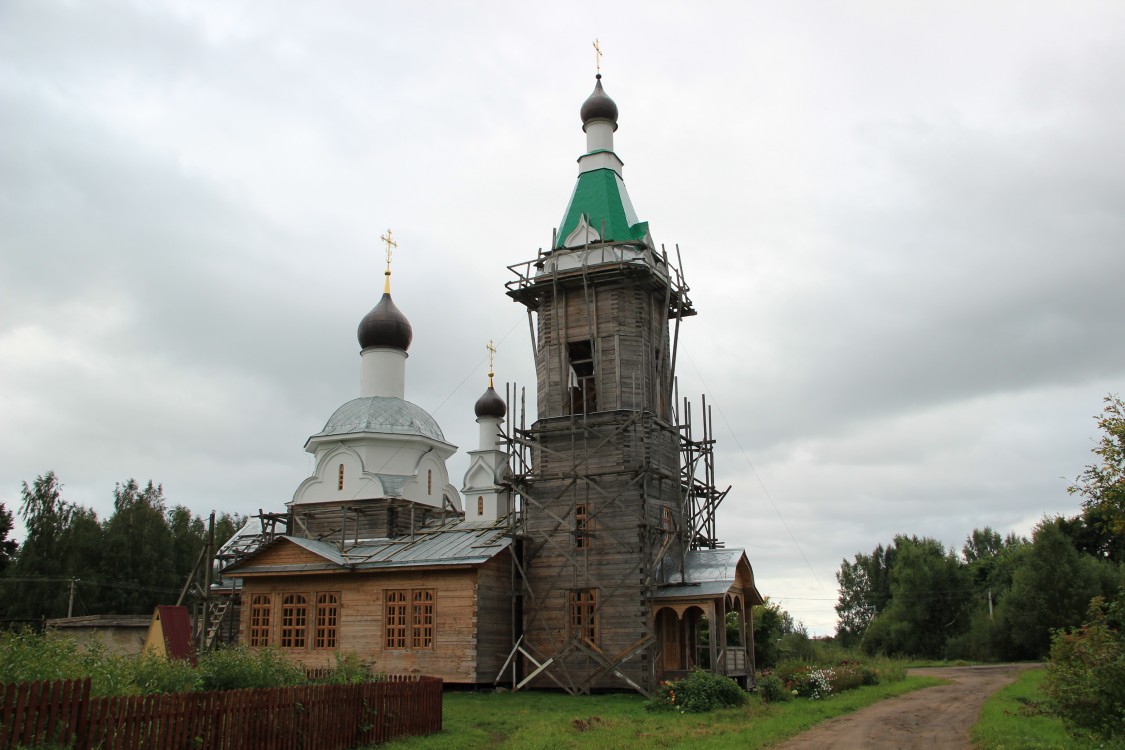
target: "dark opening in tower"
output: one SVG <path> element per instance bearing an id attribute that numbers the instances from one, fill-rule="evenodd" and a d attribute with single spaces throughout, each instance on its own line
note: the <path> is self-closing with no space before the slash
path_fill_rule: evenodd
<path id="1" fill-rule="evenodd" d="M 593 346 L 591 340 L 568 342 L 568 352 L 570 364 L 569 383 L 571 414 L 585 414 L 597 411 L 597 390 L 594 372 Z"/>

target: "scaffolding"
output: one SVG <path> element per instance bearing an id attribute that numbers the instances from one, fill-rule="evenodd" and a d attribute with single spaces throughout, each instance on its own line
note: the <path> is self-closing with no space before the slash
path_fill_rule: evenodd
<path id="1" fill-rule="evenodd" d="M 241 589 L 239 579 L 224 579 L 220 573 L 223 569 L 255 551 L 278 535 L 288 533 L 288 513 L 267 513 L 259 509 L 258 515 L 250 518 L 233 536 L 217 549 L 215 543 L 215 513 L 210 514 L 207 540 L 179 595 L 177 606 L 189 602 L 193 625 L 193 641 L 198 651 L 207 651 L 222 643 L 232 643 L 238 639 L 238 612 L 241 602 Z"/>
<path id="2" fill-rule="evenodd" d="M 509 532 L 512 536 L 512 640 L 515 645 L 495 682 L 509 681 L 514 690 L 547 681 L 571 694 L 582 694 L 601 687 L 626 686 L 650 696 L 655 688 L 655 660 L 660 646 L 651 614 L 654 591 L 669 583 L 683 583 L 687 549 L 717 549 L 716 512 L 730 488 L 720 491 L 716 487 L 710 410 L 704 400 L 701 436 L 697 440 L 692 428 L 692 409 L 686 398 L 680 411 L 674 376 L 681 318 L 695 314 L 680 266 L 672 267 L 665 252 L 609 245 L 587 245 L 565 263 L 541 251 L 536 259 L 508 267 L 516 276 L 507 286 L 509 295 L 526 306 L 541 392 L 538 394 L 539 419 L 527 426 L 525 390 L 509 383 L 505 397 L 509 405 L 502 437 L 511 458 L 511 475 L 507 478 L 514 500 Z M 652 386 L 637 399 L 635 370 L 629 373 L 634 391 L 630 400 L 623 393 L 623 362 L 620 346 L 615 352 L 616 362 L 596 370 L 599 351 L 593 344 L 617 323 L 598 320 L 598 288 L 639 290 L 638 307 L 650 306 L 665 318 L 645 323 L 645 335 L 655 348 L 656 375 Z M 587 335 L 595 371 L 612 371 L 616 378 L 603 386 L 603 408 L 588 409 L 592 401 L 580 379 L 581 398 L 568 398 L 557 380 L 565 370 L 543 351 L 544 340 L 561 352 L 575 335 Z M 593 638 L 591 626 L 604 612 L 614 623 L 628 622 L 634 631 L 614 638 Z M 596 598 L 583 600 L 588 610 L 576 614 L 574 597 L 596 585 Z M 532 313 L 550 309 L 547 325 L 552 328 L 538 331 Z M 572 316 L 587 329 L 570 330 Z M 578 299 L 577 314 L 571 307 L 567 295 Z M 560 597 L 571 591 L 569 605 Z"/>

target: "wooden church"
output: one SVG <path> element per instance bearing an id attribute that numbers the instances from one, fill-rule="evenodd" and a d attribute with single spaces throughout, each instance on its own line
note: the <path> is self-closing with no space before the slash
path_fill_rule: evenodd
<path id="1" fill-rule="evenodd" d="M 421 672 L 454 683 L 564 689 L 572 693 L 625 688 L 651 695 L 658 683 L 700 666 L 750 684 L 754 674 L 751 607 L 761 601 L 745 551 L 725 548 L 716 535 L 716 512 L 726 493 L 715 488 L 710 418 L 705 405 L 697 425 L 687 400 L 678 405 L 674 379 L 680 323 L 695 313 L 675 249 L 675 264 L 634 213 L 614 147 L 619 108 L 604 91 L 600 76 L 580 111 L 586 143 L 572 197 L 548 250 L 516 265 L 506 293 L 529 310 L 536 369 L 536 419 L 514 413 L 515 388 L 502 398 L 490 383 L 475 408 L 480 435 L 460 491 L 450 484 L 445 462 L 455 451 L 427 411 L 405 399 L 405 365 L 413 330 L 390 296 L 390 233 L 385 294 L 360 323 L 361 395 L 339 408 L 305 447 L 316 459 L 315 473 L 300 485 L 284 514 L 262 514 L 221 550 L 223 584 L 239 602 L 240 639 L 253 647 L 273 646 L 311 667 L 328 666 L 343 652 L 354 653 L 386 672 Z"/>

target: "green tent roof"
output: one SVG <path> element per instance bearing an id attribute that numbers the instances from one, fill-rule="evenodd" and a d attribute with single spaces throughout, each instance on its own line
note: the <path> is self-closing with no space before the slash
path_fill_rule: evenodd
<path id="1" fill-rule="evenodd" d="M 566 239 L 578 226 L 583 215 L 587 223 L 602 236 L 602 241 L 612 242 L 639 241 L 644 239 L 648 232 L 648 222 L 639 222 L 621 177 L 612 169 L 604 168 L 580 174 L 560 226 L 556 241 L 555 248 L 562 248 Z"/>

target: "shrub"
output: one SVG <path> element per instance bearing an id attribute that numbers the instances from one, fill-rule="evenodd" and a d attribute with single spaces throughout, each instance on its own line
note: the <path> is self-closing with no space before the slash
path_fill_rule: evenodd
<path id="1" fill-rule="evenodd" d="M 51 638 L 27 629 L 0 632 L 0 683 L 15 683 L 31 681 L 69 679 L 84 677 L 79 668 L 80 655 L 76 644 L 73 640 L 65 638 Z"/>
<path id="2" fill-rule="evenodd" d="M 673 682 L 663 682 L 658 689 L 657 696 L 645 705 L 646 710 L 676 710 L 686 713 L 701 713 L 717 709 L 744 705 L 748 699 L 747 693 L 733 680 L 724 676 L 697 669 L 688 676 Z"/>
<path id="3" fill-rule="evenodd" d="M 1076 630 L 1059 630 L 1053 635 L 1044 688 L 1048 696 L 1051 710 L 1063 719 L 1064 724 L 1072 734 L 1090 733 L 1097 737 L 1111 740 L 1125 737 L 1125 637 L 1120 630 L 1110 626 L 1110 616 L 1120 616 L 1120 602 L 1107 608 L 1100 597 L 1095 597 L 1089 607 L 1086 625 Z"/>
<path id="4" fill-rule="evenodd" d="M 159 693 L 193 692 L 201 690 L 202 680 L 200 673 L 189 661 L 180 659 L 170 659 L 142 653 L 132 663 L 132 683 L 142 694 Z"/>
<path id="5" fill-rule="evenodd" d="M 858 662 L 850 661 L 844 661 L 832 669 L 832 692 L 841 692 L 867 685 L 877 684 L 878 680 L 877 675 L 874 670 L 867 667 Z"/>
<path id="6" fill-rule="evenodd" d="M 217 649 L 203 655 L 198 663 L 203 690 L 224 690 L 291 686 L 307 683 L 304 669 L 290 662 L 279 652 L 273 648 L 251 649 L 241 645 Z"/>
<path id="7" fill-rule="evenodd" d="M 793 696 L 781 678 L 773 674 L 764 671 L 757 681 L 755 689 L 764 701 L 769 702 L 780 702 L 791 700 Z"/>
<path id="8" fill-rule="evenodd" d="M 380 681 L 386 678 L 385 673 L 375 671 L 370 663 L 362 660 L 354 653 L 341 654 L 337 652 L 335 656 L 335 667 L 326 675 L 316 681 L 328 684 L 356 684 Z"/>

